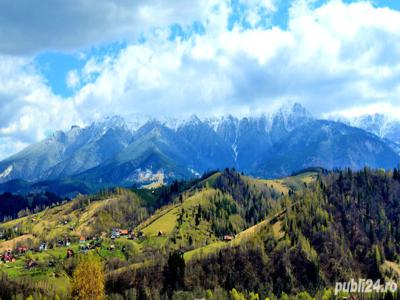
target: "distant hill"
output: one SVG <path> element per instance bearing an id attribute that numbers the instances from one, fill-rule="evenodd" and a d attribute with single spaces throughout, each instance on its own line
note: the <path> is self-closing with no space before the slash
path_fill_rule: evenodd
<path id="1" fill-rule="evenodd" d="M 89 185 L 84 182 L 76 180 L 67 179 L 38 181 L 39 182 L 29 182 L 24 180 L 16 179 L 15 180 L 11 180 L 4 183 L 0 183 L 0 193 L 8 192 L 16 194 L 20 194 L 25 195 L 32 193 L 43 193 L 48 192 L 56 194 L 61 197 L 68 198 L 73 198 L 79 194 L 88 194 L 93 193 L 100 189 L 98 185 Z"/>
<path id="2" fill-rule="evenodd" d="M 49 192 L 37 193 L 32 192 L 24 196 L 19 195 L 15 195 L 8 193 L 0 193 L 0 220 L 3 220 L 5 218 L 16 218 L 22 214 L 20 213 L 26 214 L 30 211 L 34 211 L 35 210 L 39 211 L 47 207 L 58 204 L 58 205 L 65 201 L 65 200 Z"/>

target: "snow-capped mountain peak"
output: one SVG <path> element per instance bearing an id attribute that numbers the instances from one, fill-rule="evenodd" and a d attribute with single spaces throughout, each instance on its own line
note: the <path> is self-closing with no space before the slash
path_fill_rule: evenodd
<path id="1" fill-rule="evenodd" d="M 108 116 L 98 121 L 93 123 L 91 126 L 105 129 L 109 129 L 114 128 L 112 129 L 118 128 L 122 128 L 127 129 L 128 127 L 123 117 L 116 115 L 112 116 Z"/>

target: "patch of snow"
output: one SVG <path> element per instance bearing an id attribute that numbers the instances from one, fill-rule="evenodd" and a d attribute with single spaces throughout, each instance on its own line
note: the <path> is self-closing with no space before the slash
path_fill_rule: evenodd
<path id="1" fill-rule="evenodd" d="M 5 179 L 10 175 L 13 170 L 13 166 L 11 165 L 7 167 L 0 175 L 0 179 Z"/>
<path id="2" fill-rule="evenodd" d="M 131 121 L 127 122 L 127 126 L 130 131 L 133 132 L 137 131 L 141 127 L 147 122 L 147 120 L 142 122 L 140 121 Z"/>
<path id="3" fill-rule="evenodd" d="M 237 161 L 238 153 L 236 137 L 234 144 L 232 145 L 232 149 L 234 153 L 234 158 L 236 164 Z"/>
<path id="4" fill-rule="evenodd" d="M 99 121 L 95 123 L 98 127 L 103 127 L 104 129 L 115 128 L 119 128 L 117 127 L 124 128 L 126 127 L 126 123 L 124 119 L 120 116 L 114 115 L 116 116 L 108 116 Z"/>
<path id="5" fill-rule="evenodd" d="M 160 119 L 161 123 L 166 127 L 174 131 L 177 131 L 186 121 L 186 119 L 182 117 L 164 117 Z"/>
<path id="6" fill-rule="evenodd" d="M 209 118 L 204 121 L 211 127 L 214 132 L 217 132 L 217 130 L 221 122 L 222 118 Z"/>
<path id="7" fill-rule="evenodd" d="M 70 140 L 75 139 L 78 137 L 81 132 L 81 128 L 77 125 L 75 125 L 71 126 L 71 129 L 67 132 L 66 133 L 66 134 Z"/>
<path id="8" fill-rule="evenodd" d="M 201 175 L 200 173 L 191 168 L 188 168 L 189 171 L 194 175 L 198 177 Z"/>
<path id="9" fill-rule="evenodd" d="M 393 142 L 399 142 L 398 138 L 395 136 L 399 136 L 400 126 L 400 121 L 389 114 L 375 113 L 377 114 L 371 114 L 361 115 L 353 118 L 349 117 L 336 117 L 336 119 L 334 115 L 331 119 L 341 122 L 354 127 L 360 128 L 377 136 L 381 138 L 394 138 Z"/>
<path id="10" fill-rule="evenodd" d="M 197 116 L 193 114 L 188 118 L 182 118 L 180 119 L 176 118 L 171 120 L 167 123 L 165 123 L 166 126 L 176 131 L 177 130 L 182 127 L 189 126 L 196 126 L 202 123 L 202 122 Z"/>

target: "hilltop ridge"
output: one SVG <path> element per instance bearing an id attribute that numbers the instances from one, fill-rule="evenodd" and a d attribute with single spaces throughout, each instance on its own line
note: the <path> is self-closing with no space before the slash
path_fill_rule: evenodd
<path id="1" fill-rule="evenodd" d="M 169 277 L 165 277 L 170 263 L 171 256 L 178 255 L 185 266 L 185 285 L 189 290 L 223 287 L 228 290 L 256 291 L 262 295 L 295 294 L 304 290 L 314 295 L 326 287 L 332 287 L 335 281 L 358 276 L 369 276 L 373 278 L 400 279 L 398 260 L 399 253 L 397 233 L 390 228 L 396 228 L 400 209 L 398 200 L 400 188 L 398 171 L 390 172 L 366 169 L 354 173 L 350 169 L 332 172 L 310 171 L 279 179 L 258 179 L 227 169 L 220 172 L 213 172 L 193 181 L 175 182 L 171 185 L 152 189 L 115 189 L 88 196 L 80 196 L 70 202 L 48 208 L 43 211 L 0 224 L 0 249 L 11 253 L 17 260 L 0 264 L 0 272 L 4 272 L 14 284 L 21 284 L 32 277 L 32 287 L 46 280 L 49 289 L 61 295 L 68 294 L 71 273 L 69 267 L 73 261 L 68 253 L 94 253 L 104 260 L 109 292 L 119 292 L 143 286 L 155 293 L 161 293 Z M 35 261 L 34 268 L 23 267 L 29 261 Z M 54 279 L 50 275 L 53 271 L 58 275 Z"/>

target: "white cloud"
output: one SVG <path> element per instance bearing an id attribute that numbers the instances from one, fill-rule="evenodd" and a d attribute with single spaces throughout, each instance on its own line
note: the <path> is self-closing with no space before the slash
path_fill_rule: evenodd
<path id="1" fill-rule="evenodd" d="M 17 152 L 22 150 L 30 144 L 21 142 L 18 138 L 8 137 L 2 137 L 0 140 L 0 159 L 5 158 Z"/>
<path id="2" fill-rule="evenodd" d="M 238 2 L 244 6 L 243 18 L 252 28 L 256 27 L 266 19 L 270 15 L 277 10 L 277 5 L 276 0 L 242 0 Z"/>
<path id="3" fill-rule="evenodd" d="M 288 31 L 277 27 L 227 30 L 228 7 L 222 5 L 213 10 L 205 24 L 206 34 L 201 36 L 193 36 L 188 40 L 169 41 L 160 34 L 148 40 L 145 44 L 128 46 L 112 61 L 107 63 L 97 80 L 83 88 L 75 97 L 84 111 L 94 109 L 106 111 L 112 101 L 116 113 L 133 112 L 143 112 L 152 115 L 182 112 L 203 114 L 215 111 L 243 110 L 247 111 L 267 109 L 273 102 L 293 99 L 302 102 L 317 114 L 348 107 L 361 106 L 378 101 L 388 101 L 394 103 L 400 99 L 397 94 L 400 65 L 395 58 L 400 45 L 400 33 L 393 29 L 400 25 L 400 13 L 387 9 L 379 9 L 366 2 L 345 4 L 340 1 L 332 1 L 314 10 L 305 1 L 297 1 L 291 9 Z M 390 67 L 384 59 L 389 50 L 392 56 Z"/>
<path id="4" fill-rule="evenodd" d="M 77 88 L 80 84 L 80 78 L 77 70 L 71 70 L 67 73 L 66 80 L 66 84 L 69 88 L 73 89 Z"/>
<path id="5" fill-rule="evenodd" d="M 47 133 L 60 128 L 66 128 L 72 124 L 80 121 L 74 108 L 73 102 L 70 102 L 53 95 L 41 76 L 36 72 L 32 63 L 29 59 L 16 58 L 5 56 L 0 56 L 0 92 L 0 157 L 5 157 L 20 149 L 24 145 L 43 139 Z"/>
<path id="6" fill-rule="evenodd" d="M 323 115 L 324 118 L 335 119 L 345 119 L 352 120 L 352 119 L 367 115 L 382 114 L 389 116 L 398 120 L 400 120 L 400 107 L 386 102 L 381 102 L 377 103 L 373 103 L 361 107 L 359 106 L 349 107 L 343 110 L 332 111 L 324 114 Z"/>
<path id="7" fill-rule="evenodd" d="M 141 114 L 154 116 L 196 113 L 200 115 L 265 111 L 288 100 L 300 101 L 315 114 L 322 115 L 332 112 L 346 112 L 356 114 L 365 111 L 372 111 L 378 107 L 398 107 L 400 91 L 400 30 L 400 13 L 394 10 L 377 8 L 368 2 L 344 3 L 338 0 L 333 0 L 317 8 L 311 8 L 308 1 L 296 0 L 291 8 L 287 30 L 276 27 L 255 26 L 260 18 L 265 18 L 265 12 L 272 14 L 276 9 L 276 3 L 271 1 L 243 0 L 242 4 L 249 8 L 243 14 L 253 26 L 246 28 L 239 25 L 228 31 L 228 19 L 233 10 L 226 1 L 214 1 L 190 2 L 176 1 L 167 7 L 160 1 L 148 1 L 133 14 L 140 17 L 131 24 L 134 30 L 128 25 L 132 21 L 130 13 L 124 12 L 114 3 L 117 17 L 110 29 L 98 28 L 105 33 L 100 36 L 97 31 L 84 26 L 82 36 L 70 41 L 68 47 L 83 46 L 79 38 L 91 43 L 108 36 L 115 37 L 122 33 L 147 30 L 143 34 L 145 43 L 130 43 L 114 56 L 90 58 L 81 70 L 70 72 L 68 79 L 69 85 L 76 88 L 76 94 L 68 99 L 62 99 L 52 94 L 45 82 L 27 59 L 3 57 L 0 62 L 3 67 L 0 71 L 0 139 L 12 139 L 21 143 L 31 142 L 43 137 L 49 129 L 65 128 L 74 123 L 86 123 L 103 115 L 118 114 L 127 116 Z M 201 20 L 206 34 L 199 35 L 195 34 L 186 39 L 169 40 L 169 23 L 191 24 L 195 20 Z M 54 40 L 45 40 L 49 47 L 65 47 Z M 131 2 L 121 1 L 123 8 Z M 94 33 L 85 37 L 86 31 Z M 105 8 L 101 4 L 97 11 Z"/>
<path id="8" fill-rule="evenodd" d="M 36 1 L 24 0 L 18 1 L 6 0 L 0 2 L 0 52 L 10 54 L 27 54 L 50 49 L 62 50 L 66 51 L 122 39 L 135 40 L 142 32 L 174 23 L 189 25 L 194 21 L 204 21 L 207 17 L 207 12 L 219 1 L 215 0 L 190 1 L 184 0 L 172 0 L 168 1 L 156 0 L 139 1 L 135 0 L 113 0 L 107 1 L 87 0 L 83 1 L 79 0 L 46 0 Z"/>

